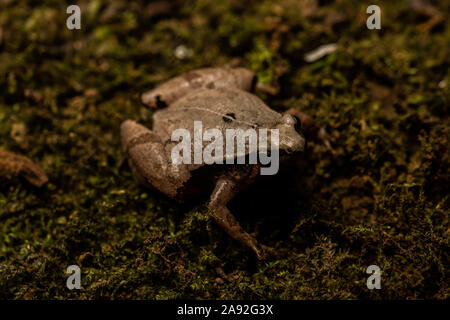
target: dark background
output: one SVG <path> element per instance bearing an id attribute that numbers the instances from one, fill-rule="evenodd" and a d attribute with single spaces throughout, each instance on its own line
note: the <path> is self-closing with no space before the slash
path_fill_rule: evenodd
<path id="1" fill-rule="evenodd" d="M 0 187 L 0 299 L 165 299 L 170 298 L 245 299 L 444 299 L 449 297 L 449 129 L 450 3 L 446 1 L 346 1 L 342 0 L 216 1 L 77 1 L 82 11 L 81 30 L 67 30 L 65 1 L 1 0 L 0 11 L 0 147 L 29 157 L 45 169 L 51 181 L 39 190 L 20 178 L 2 180 Z M 140 104 L 140 93 L 180 73 L 197 68 L 224 65 L 243 66 L 254 70 L 262 82 L 280 88 L 276 96 L 259 95 L 276 111 L 295 108 L 311 115 L 331 134 L 334 153 L 311 141 L 301 170 L 284 172 L 276 179 L 239 196 L 230 206 L 245 229 L 254 233 L 259 241 L 277 249 L 277 256 L 258 262 L 253 254 L 223 233 L 209 218 L 203 202 L 179 204 L 159 193 L 136 186 L 123 159 L 118 128 L 124 119 L 134 119 L 151 127 L 152 112 Z M 336 52 L 312 63 L 305 62 L 303 55 L 329 42 L 339 45 Z M 82 289 L 70 291 L 66 286 L 66 268 L 75 263 L 82 269 Z M 365 269 L 375 263 L 382 271 L 382 290 L 367 290 Z M 366 8 L 373 3 L 382 7 L 381 30 L 366 29 Z"/>

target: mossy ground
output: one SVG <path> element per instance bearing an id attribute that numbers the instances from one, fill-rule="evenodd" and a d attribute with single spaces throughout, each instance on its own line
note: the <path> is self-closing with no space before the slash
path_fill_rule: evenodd
<path id="1" fill-rule="evenodd" d="M 82 31 L 69 31 L 65 26 L 67 4 L 62 1 L 3 0 L 0 4 L 0 147 L 28 156 L 41 165 L 49 175 L 50 184 L 39 190 L 18 179 L 0 185 L 0 298 L 43 299 L 165 299 L 169 298 L 278 299 L 348 299 L 449 298 L 449 188 L 450 6 L 446 1 L 433 1 L 445 20 L 429 30 L 417 27 L 428 21 L 404 1 L 297 1 L 291 0 L 225 1 L 205 0 L 172 2 L 170 11 L 154 16 L 145 1 L 103 0 L 78 1 L 82 9 Z M 277 249 L 278 255 L 260 263 L 246 249 L 227 237 L 208 217 L 203 203 L 180 205 L 158 193 L 136 186 L 123 159 L 118 128 L 124 119 L 134 119 L 151 126 L 151 112 L 140 105 L 140 93 L 173 76 L 198 67 L 223 65 L 237 62 L 256 71 L 263 82 L 281 87 L 275 97 L 261 96 L 273 108 L 280 111 L 293 107 L 313 115 L 333 136 L 334 156 L 321 145 L 311 144 L 307 164 L 301 172 L 290 173 L 276 184 L 263 185 L 237 199 L 231 206 L 245 229 L 255 233 L 260 241 Z M 339 50 L 313 64 L 305 63 L 302 55 L 324 44 L 336 42 Z M 382 30 L 367 30 L 365 9 L 372 3 L 382 7 Z M 67 290 L 65 269 L 73 263 L 82 268 L 82 290 Z M 373 263 L 382 269 L 382 290 L 367 290 L 365 269 Z M 174 53 L 178 46 L 186 46 L 193 54 L 180 60 Z M 11 132 L 16 124 L 25 124 L 12 136 Z"/>

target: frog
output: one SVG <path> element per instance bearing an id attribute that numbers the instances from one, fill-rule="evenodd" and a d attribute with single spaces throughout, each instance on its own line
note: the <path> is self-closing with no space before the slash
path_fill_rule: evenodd
<path id="1" fill-rule="evenodd" d="M 259 243 L 255 237 L 243 229 L 228 207 L 229 202 L 242 191 L 246 190 L 261 179 L 260 170 L 261 164 L 234 164 L 174 163 L 171 158 L 171 152 L 176 142 L 172 141 L 171 134 L 178 128 L 185 128 L 192 133 L 194 121 L 202 121 L 204 129 L 213 128 L 218 129 L 222 132 L 229 128 L 245 129 L 277 129 L 279 133 L 279 149 L 281 164 L 285 158 L 300 157 L 305 152 L 306 139 L 301 126 L 316 133 L 306 132 L 309 136 L 313 135 L 320 136 L 321 129 L 310 116 L 291 108 L 282 114 L 270 108 L 255 93 L 259 87 L 257 77 L 254 72 L 245 68 L 217 67 L 193 70 L 169 80 L 142 94 L 141 99 L 143 104 L 154 111 L 151 129 L 133 120 L 125 120 L 121 125 L 121 141 L 123 150 L 135 181 L 140 185 L 154 189 L 178 201 L 182 201 L 188 197 L 199 194 L 210 195 L 207 205 L 208 211 L 215 222 L 231 237 L 253 251 L 258 259 L 264 259 L 272 249 L 268 246 Z"/>

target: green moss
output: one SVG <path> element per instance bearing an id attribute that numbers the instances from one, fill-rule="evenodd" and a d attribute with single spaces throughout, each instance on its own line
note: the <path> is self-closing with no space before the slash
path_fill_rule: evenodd
<path id="1" fill-rule="evenodd" d="M 148 19 L 144 1 L 80 1 L 86 5 L 80 32 L 65 29 L 66 8 L 63 2 L 18 0 L 0 4 L 0 147 L 29 156 L 43 167 L 51 179 L 47 186 L 38 190 L 17 179 L 0 185 L 0 298 L 42 299 L 93 298 L 142 299 L 195 298 L 350 299 L 449 298 L 449 146 L 450 24 L 446 21 L 424 34 L 415 27 L 425 19 L 408 7 L 406 2 L 382 3 L 382 31 L 370 31 L 365 28 L 365 4 L 353 1 L 329 1 L 315 7 L 315 1 L 214 1 L 174 2 L 170 13 Z M 151 126 L 151 111 L 142 108 L 138 94 L 173 76 L 198 67 L 228 64 L 232 61 L 253 69 L 264 83 L 280 86 L 280 95 L 265 98 L 267 104 L 280 111 L 293 107 L 313 115 L 333 136 L 334 155 L 311 141 L 304 170 L 281 177 L 279 186 L 263 185 L 237 199 L 232 208 L 245 229 L 255 233 L 260 242 L 274 247 L 277 255 L 259 263 L 247 250 L 228 238 L 210 219 L 205 207 L 179 204 L 158 193 L 135 185 L 120 148 L 119 126 L 124 119 L 134 119 Z M 306 53 L 326 43 L 338 43 L 338 51 L 310 65 L 302 60 Z M 65 269 L 73 263 L 82 268 L 82 291 L 67 290 Z M 373 263 L 382 269 L 382 290 L 367 290 L 365 269 Z M 29 147 L 20 146 L 10 135 L 13 123 L 25 123 Z M 181 44 L 193 50 L 194 55 L 180 61 L 173 52 Z M 449 4 L 435 4 L 440 11 L 449 12 Z M 39 94 L 39 99 L 25 93 L 26 89 Z"/>
<path id="2" fill-rule="evenodd" d="M 271 84 L 273 79 L 273 65 L 274 53 L 270 51 L 267 47 L 265 43 L 265 38 L 255 38 L 254 43 L 254 50 L 248 53 L 248 58 L 251 70 L 252 70 L 257 74 L 259 82 L 267 84 Z"/>

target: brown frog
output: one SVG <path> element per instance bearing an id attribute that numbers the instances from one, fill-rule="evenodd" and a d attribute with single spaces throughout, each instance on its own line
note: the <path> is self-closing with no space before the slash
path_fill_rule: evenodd
<path id="1" fill-rule="evenodd" d="M 193 133 L 195 121 L 201 121 L 205 130 L 213 128 L 218 129 L 222 132 L 230 128 L 246 130 L 250 128 L 257 129 L 278 129 L 280 158 L 301 155 L 305 148 L 305 139 L 301 132 L 300 120 L 303 120 L 302 126 L 310 131 L 308 135 L 319 135 L 320 130 L 311 118 L 295 110 L 290 110 L 283 115 L 270 109 L 263 101 L 251 92 L 258 86 L 255 74 L 251 71 L 243 68 L 206 68 L 192 71 L 172 79 L 142 95 L 142 103 L 154 109 L 160 109 L 153 114 L 153 129 L 151 130 L 131 120 L 125 121 L 121 126 L 122 145 L 135 179 L 139 184 L 154 188 L 175 199 L 182 199 L 192 194 L 205 193 L 211 194 L 208 206 L 213 218 L 229 235 L 254 251 L 259 259 L 264 257 L 268 247 L 259 245 L 255 238 L 243 230 L 227 207 L 230 200 L 242 190 L 252 185 L 260 175 L 261 164 L 235 164 L 173 163 L 170 153 L 176 142 L 171 140 L 172 131 L 182 127 Z"/>

